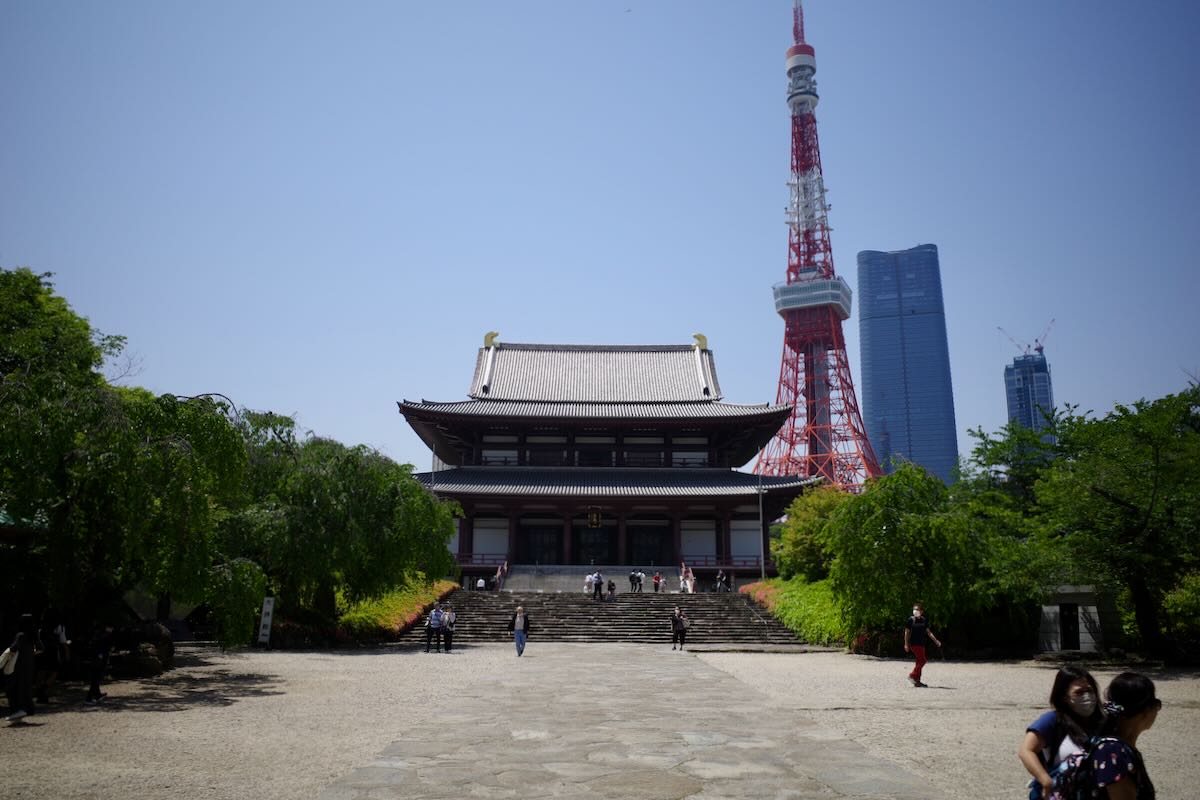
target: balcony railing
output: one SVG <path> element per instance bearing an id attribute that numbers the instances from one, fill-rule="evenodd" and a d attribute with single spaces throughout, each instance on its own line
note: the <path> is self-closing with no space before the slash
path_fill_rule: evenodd
<path id="1" fill-rule="evenodd" d="M 499 566 L 505 563 L 507 556 L 503 553 L 496 554 L 480 553 L 459 553 L 454 555 L 461 566 Z"/>
<path id="2" fill-rule="evenodd" d="M 758 569 L 760 565 L 760 559 L 756 556 L 745 556 L 723 557 L 708 555 L 685 555 L 681 556 L 681 560 L 690 568 L 707 568 Z"/>

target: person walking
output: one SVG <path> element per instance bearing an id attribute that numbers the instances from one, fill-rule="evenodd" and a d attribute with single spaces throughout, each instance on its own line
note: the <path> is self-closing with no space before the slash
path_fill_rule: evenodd
<path id="1" fill-rule="evenodd" d="M 33 693 L 36 668 L 36 629 L 32 614 L 22 614 L 18 622 L 18 632 L 8 649 L 16 660 L 6 686 L 9 714 L 5 719 L 10 722 L 16 722 L 35 712 Z"/>
<path id="2" fill-rule="evenodd" d="M 630 593 L 636 592 L 637 588 L 637 571 L 635 567 L 629 574 Z"/>
<path id="3" fill-rule="evenodd" d="M 646 576 L 643 570 L 638 569 L 637 574 L 638 577 L 636 591 L 638 593 L 643 593 L 645 580 Z"/>
<path id="4" fill-rule="evenodd" d="M 1018 757 L 1032 778 L 1029 784 L 1031 800 L 1043 800 L 1049 796 L 1053 782 L 1052 772 L 1073 754 L 1083 751 L 1092 736 L 1097 734 L 1104 722 L 1099 700 L 1100 694 L 1096 681 L 1088 671 L 1074 666 L 1065 666 L 1057 672 L 1049 698 L 1051 709 L 1030 724 L 1018 750 Z"/>
<path id="5" fill-rule="evenodd" d="M 593 583 L 594 591 L 593 598 L 597 600 L 603 600 L 604 581 L 602 573 L 598 570 L 593 574 Z"/>
<path id="6" fill-rule="evenodd" d="M 610 578 L 607 583 L 607 602 L 615 602 L 615 598 L 616 586 L 615 582 Z"/>
<path id="7" fill-rule="evenodd" d="M 107 671 L 110 654 L 113 643 L 114 626 L 110 623 L 103 623 L 96 626 L 89 644 L 90 665 L 89 670 L 90 683 L 85 702 L 91 705 L 97 704 L 107 695 L 100 690 L 100 683 Z"/>
<path id="8" fill-rule="evenodd" d="M 439 602 L 435 602 L 426 620 L 425 652 L 429 654 L 431 643 L 436 641 L 437 652 L 441 653 L 442 643 L 442 637 L 443 613 Z"/>
<path id="9" fill-rule="evenodd" d="M 57 611 L 47 608 L 43 613 L 37 635 L 40 651 L 37 657 L 36 694 L 36 701 L 46 705 L 49 701 L 49 694 L 55 683 L 62 666 L 69 662 L 69 642 L 67 638 L 65 626 L 61 623 Z"/>
<path id="10" fill-rule="evenodd" d="M 672 636 L 672 650 L 676 650 L 676 642 L 680 651 L 684 650 L 686 635 L 691 623 L 686 613 L 680 607 L 676 606 L 671 616 Z"/>
<path id="11" fill-rule="evenodd" d="M 1156 698 L 1154 682 L 1149 678 L 1138 673 L 1126 672 L 1114 677 L 1106 690 L 1106 705 L 1107 719 L 1099 740 L 1091 754 L 1092 775 L 1097 788 L 1105 791 L 1104 796 L 1111 800 L 1155 800 L 1155 789 L 1146 770 L 1143 758 L 1136 746 L 1139 736 L 1153 726 L 1162 707 L 1162 701 Z"/>
<path id="12" fill-rule="evenodd" d="M 927 641 L 932 641 L 937 647 L 941 648 L 942 644 L 934 634 L 924 613 L 924 609 L 922 603 L 915 603 L 912 609 L 912 615 L 906 620 L 904 635 L 904 649 L 906 653 L 911 652 L 915 658 L 915 668 L 907 675 L 913 686 L 923 688 L 927 686 L 921 679 L 924 666 L 927 662 L 925 650 Z"/>
<path id="13" fill-rule="evenodd" d="M 530 629 L 530 616 L 524 612 L 523 606 L 518 606 L 511 617 L 507 628 L 509 632 L 514 638 L 517 656 L 521 657 L 524 651 L 528 634 Z"/>
<path id="14" fill-rule="evenodd" d="M 586 595 L 593 595 L 594 580 L 594 573 L 589 573 L 585 578 L 584 591 Z"/>
<path id="15" fill-rule="evenodd" d="M 444 644 L 444 650 L 448 655 L 451 651 L 453 638 L 455 630 L 456 615 L 450 604 L 443 605 L 442 628 Z"/>
<path id="16" fill-rule="evenodd" d="M 653 589 L 654 593 L 658 593 L 660 590 L 660 585 L 663 579 L 660 571 L 656 571 L 652 577 Z"/>

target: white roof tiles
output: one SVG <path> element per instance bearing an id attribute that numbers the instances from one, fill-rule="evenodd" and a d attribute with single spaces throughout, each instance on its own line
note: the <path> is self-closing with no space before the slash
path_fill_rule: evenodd
<path id="1" fill-rule="evenodd" d="M 476 399 L 545 402 L 620 403 L 657 403 L 712 402 L 721 398 L 712 352 L 687 345 L 553 345 L 497 343 L 494 348 L 480 348 L 469 396 Z"/>

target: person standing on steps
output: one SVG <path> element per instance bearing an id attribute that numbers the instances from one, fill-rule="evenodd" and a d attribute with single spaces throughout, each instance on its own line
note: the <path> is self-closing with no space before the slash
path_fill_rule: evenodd
<path id="1" fill-rule="evenodd" d="M 930 628 L 928 619 L 924 616 L 924 609 L 922 603 L 915 603 L 912 610 L 912 615 L 906 620 L 904 635 L 904 648 L 906 653 L 911 652 L 915 658 L 915 666 L 908 677 L 913 686 L 923 688 L 928 686 L 921 681 L 923 668 L 927 662 L 925 650 L 927 640 L 932 642 L 941 649 L 941 643 Z"/>
<path id="2" fill-rule="evenodd" d="M 442 625 L 442 629 L 444 644 L 444 650 L 448 655 L 451 651 L 453 638 L 455 630 L 456 614 L 448 603 L 443 606 Z"/>
<path id="3" fill-rule="evenodd" d="M 671 616 L 672 636 L 672 650 L 676 650 L 676 642 L 680 651 L 684 650 L 686 635 L 691 623 L 685 612 L 680 607 L 676 606 Z"/>
<path id="4" fill-rule="evenodd" d="M 530 626 L 530 616 L 524 612 L 523 606 L 518 606 L 511 617 L 507 629 L 514 638 L 517 655 L 519 657 L 523 655 Z"/>
<path id="5" fill-rule="evenodd" d="M 604 582 L 603 575 L 598 569 L 593 576 L 593 585 L 594 589 L 593 598 L 597 600 L 603 600 Z"/>
<path id="6" fill-rule="evenodd" d="M 657 594 L 660 590 L 660 585 L 663 579 L 660 571 L 656 571 L 652 577 L 653 591 Z"/>

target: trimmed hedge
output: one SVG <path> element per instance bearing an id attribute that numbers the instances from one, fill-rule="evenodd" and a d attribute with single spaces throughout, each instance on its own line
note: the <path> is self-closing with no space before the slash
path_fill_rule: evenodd
<path id="1" fill-rule="evenodd" d="M 809 583 L 797 577 L 789 580 L 776 578 L 743 586 L 740 590 L 762 606 L 805 642 L 825 645 L 844 644 L 846 638 L 843 627 L 840 610 L 835 599 L 828 579 Z"/>
<path id="2" fill-rule="evenodd" d="M 421 619 L 424 609 L 458 587 L 454 581 L 441 580 L 431 583 L 416 583 L 388 594 L 381 598 L 354 604 L 340 617 L 338 627 L 349 639 L 361 642 L 368 641 L 392 641 L 405 632 Z"/>

